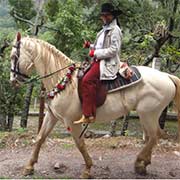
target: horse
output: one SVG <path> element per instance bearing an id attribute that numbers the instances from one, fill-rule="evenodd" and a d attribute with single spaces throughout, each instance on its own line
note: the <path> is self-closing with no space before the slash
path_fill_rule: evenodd
<path id="1" fill-rule="evenodd" d="M 104 104 L 97 109 L 96 121 L 111 121 L 125 115 L 131 110 L 135 110 L 139 116 L 140 122 L 145 133 L 146 137 L 145 144 L 141 152 L 137 156 L 134 166 L 135 173 L 146 174 L 147 167 L 151 162 L 152 151 L 154 146 L 156 145 L 159 137 L 160 131 L 158 120 L 163 110 L 171 101 L 175 102 L 176 107 L 178 114 L 178 131 L 180 131 L 180 80 L 178 77 L 144 66 L 137 66 L 137 68 L 141 74 L 142 80 L 137 84 L 122 90 L 108 93 Z M 42 81 L 47 91 L 51 91 L 59 80 L 67 73 L 67 67 L 76 62 L 69 58 L 54 46 L 42 40 L 34 38 L 26 37 L 21 38 L 20 32 L 18 33 L 14 41 L 15 44 L 12 48 L 10 57 L 11 59 L 11 65 L 10 80 L 15 86 L 19 86 L 32 74 L 32 70 L 35 69 L 38 74 L 42 77 Z M 61 121 L 70 132 L 74 140 L 76 145 L 83 157 L 85 162 L 85 168 L 82 173 L 82 178 L 89 178 L 91 175 L 91 168 L 93 164 L 92 160 L 86 148 L 83 134 L 80 138 L 83 128 L 81 124 L 74 124 L 73 122 L 78 120 L 82 116 L 81 103 L 79 97 L 77 88 L 78 84 L 77 75 L 77 70 L 72 75 L 71 82 L 67 83 L 66 88 L 61 92 L 56 94 L 53 99 L 49 99 L 47 103 L 47 111 L 44 118 L 42 126 L 37 136 L 35 145 L 31 156 L 28 162 L 24 167 L 23 175 L 27 175 L 32 174 L 34 170 L 34 164 L 37 163 L 41 146 L 53 128 L 57 121 Z"/>

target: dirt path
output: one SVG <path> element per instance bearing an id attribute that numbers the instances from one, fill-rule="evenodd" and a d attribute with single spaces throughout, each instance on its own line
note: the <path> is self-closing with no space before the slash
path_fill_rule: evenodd
<path id="1" fill-rule="evenodd" d="M 103 178 L 109 179 L 122 178 L 146 178 L 144 179 L 153 178 L 180 178 L 180 147 L 176 143 L 172 143 L 167 140 L 163 140 L 155 149 L 153 154 L 152 163 L 148 168 L 148 174 L 145 176 L 140 176 L 135 173 L 133 168 L 137 153 L 139 152 L 143 145 L 141 140 L 133 138 L 125 137 L 118 137 L 114 138 L 108 138 L 86 139 L 86 142 L 88 145 L 89 154 L 90 153 L 94 163 L 92 170 L 92 178 L 102 179 Z M 84 162 L 79 152 L 76 148 L 71 138 L 58 139 L 56 138 L 52 139 L 52 138 L 46 141 L 41 150 L 38 164 L 36 164 L 35 168 L 35 172 L 33 176 L 29 176 L 28 178 L 75 178 L 79 178 L 82 171 L 84 167 Z M 32 148 L 29 144 L 25 146 L 22 142 L 24 142 L 24 138 L 20 138 L 10 146 L 0 150 L 0 178 L 24 178 L 21 174 L 23 166 L 27 161 L 31 153 Z M 55 170 L 53 166 L 58 164 L 61 168 Z"/>

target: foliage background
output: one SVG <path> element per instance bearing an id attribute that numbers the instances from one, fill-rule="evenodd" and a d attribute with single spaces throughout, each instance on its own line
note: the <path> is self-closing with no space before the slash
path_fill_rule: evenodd
<path id="1" fill-rule="evenodd" d="M 171 20 L 173 20 L 173 26 L 172 33 L 176 34 L 176 38 L 171 39 L 171 43 L 167 42 L 161 49 L 160 54 L 162 58 L 162 67 L 163 71 L 169 72 L 169 61 L 176 65 L 179 63 L 180 57 L 180 40 L 179 35 L 180 23 L 180 4 L 178 0 L 115 0 L 111 1 L 97 0 L 21 0 L 0 0 L 0 45 L 2 45 L 5 39 L 12 43 L 17 31 L 19 31 L 24 35 L 32 35 L 33 33 L 32 29 L 35 28 L 32 25 L 16 19 L 13 15 L 14 12 L 19 16 L 31 22 L 39 23 L 39 29 L 38 38 L 42 39 L 56 46 L 60 50 L 75 61 L 83 60 L 87 53 L 82 47 L 84 40 L 89 40 L 93 42 L 96 36 L 97 31 L 101 29 L 102 24 L 99 18 L 100 5 L 105 2 L 112 2 L 115 6 L 123 11 L 123 13 L 119 18 L 120 23 L 123 33 L 123 39 L 121 57 L 122 61 L 127 61 L 131 64 L 141 65 L 152 52 L 154 48 L 155 41 L 153 38 L 153 30 L 157 22 L 163 23 L 165 25 L 170 26 Z M 9 76 L 10 62 L 9 57 L 11 46 L 6 49 L 5 54 L 0 60 L 0 110 L 6 112 L 11 102 L 16 104 L 16 111 L 21 110 L 25 88 L 20 90 L 19 90 L 17 98 L 15 102 L 12 102 L 12 99 L 14 91 L 9 83 Z M 32 97 L 37 97 L 39 93 L 39 83 L 37 83 Z M 175 74 L 179 76 L 179 70 Z M 177 3 L 176 10 L 175 8 L 176 2 Z M 42 9 L 38 8 L 42 5 Z M 38 20 L 37 17 L 38 12 L 39 13 Z"/>

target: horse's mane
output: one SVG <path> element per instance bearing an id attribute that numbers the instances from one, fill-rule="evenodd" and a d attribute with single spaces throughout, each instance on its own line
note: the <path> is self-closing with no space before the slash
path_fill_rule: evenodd
<path id="1" fill-rule="evenodd" d="M 63 53 L 54 46 L 49 43 L 39 39 L 35 38 L 28 37 L 24 37 L 21 41 L 24 48 L 24 49 L 28 49 L 30 57 L 31 56 L 33 56 L 34 62 L 34 63 L 39 64 L 37 68 L 36 66 L 36 69 L 39 73 L 41 76 L 46 75 L 68 66 L 69 65 L 74 63 L 74 61 L 69 58 Z M 45 84 L 47 89 L 50 90 L 54 87 L 61 78 L 67 73 L 67 69 L 66 69 L 57 73 L 52 76 L 45 79 L 43 79 L 44 84 Z"/>
<path id="2" fill-rule="evenodd" d="M 46 49 L 50 51 L 51 51 L 51 53 L 57 57 L 62 58 L 70 63 L 74 63 L 74 61 L 72 60 L 59 50 L 53 45 L 43 40 L 35 38 L 29 37 L 25 37 L 23 38 L 25 41 L 24 40 L 25 44 L 24 44 L 25 46 L 27 42 L 28 44 L 28 41 L 31 41 L 37 43 L 41 45 Z"/>

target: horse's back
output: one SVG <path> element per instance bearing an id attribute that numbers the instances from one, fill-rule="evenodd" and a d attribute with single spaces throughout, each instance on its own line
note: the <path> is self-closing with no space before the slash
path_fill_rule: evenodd
<path id="1" fill-rule="evenodd" d="M 137 66 L 138 69 L 142 76 L 142 78 L 145 82 L 150 83 L 155 86 L 162 87 L 162 86 L 166 86 L 167 89 L 169 85 L 171 88 L 172 86 L 175 87 L 175 86 L 173 82 L 169 77 L 169 74 L 149 67 L 143 66 Z"/>

